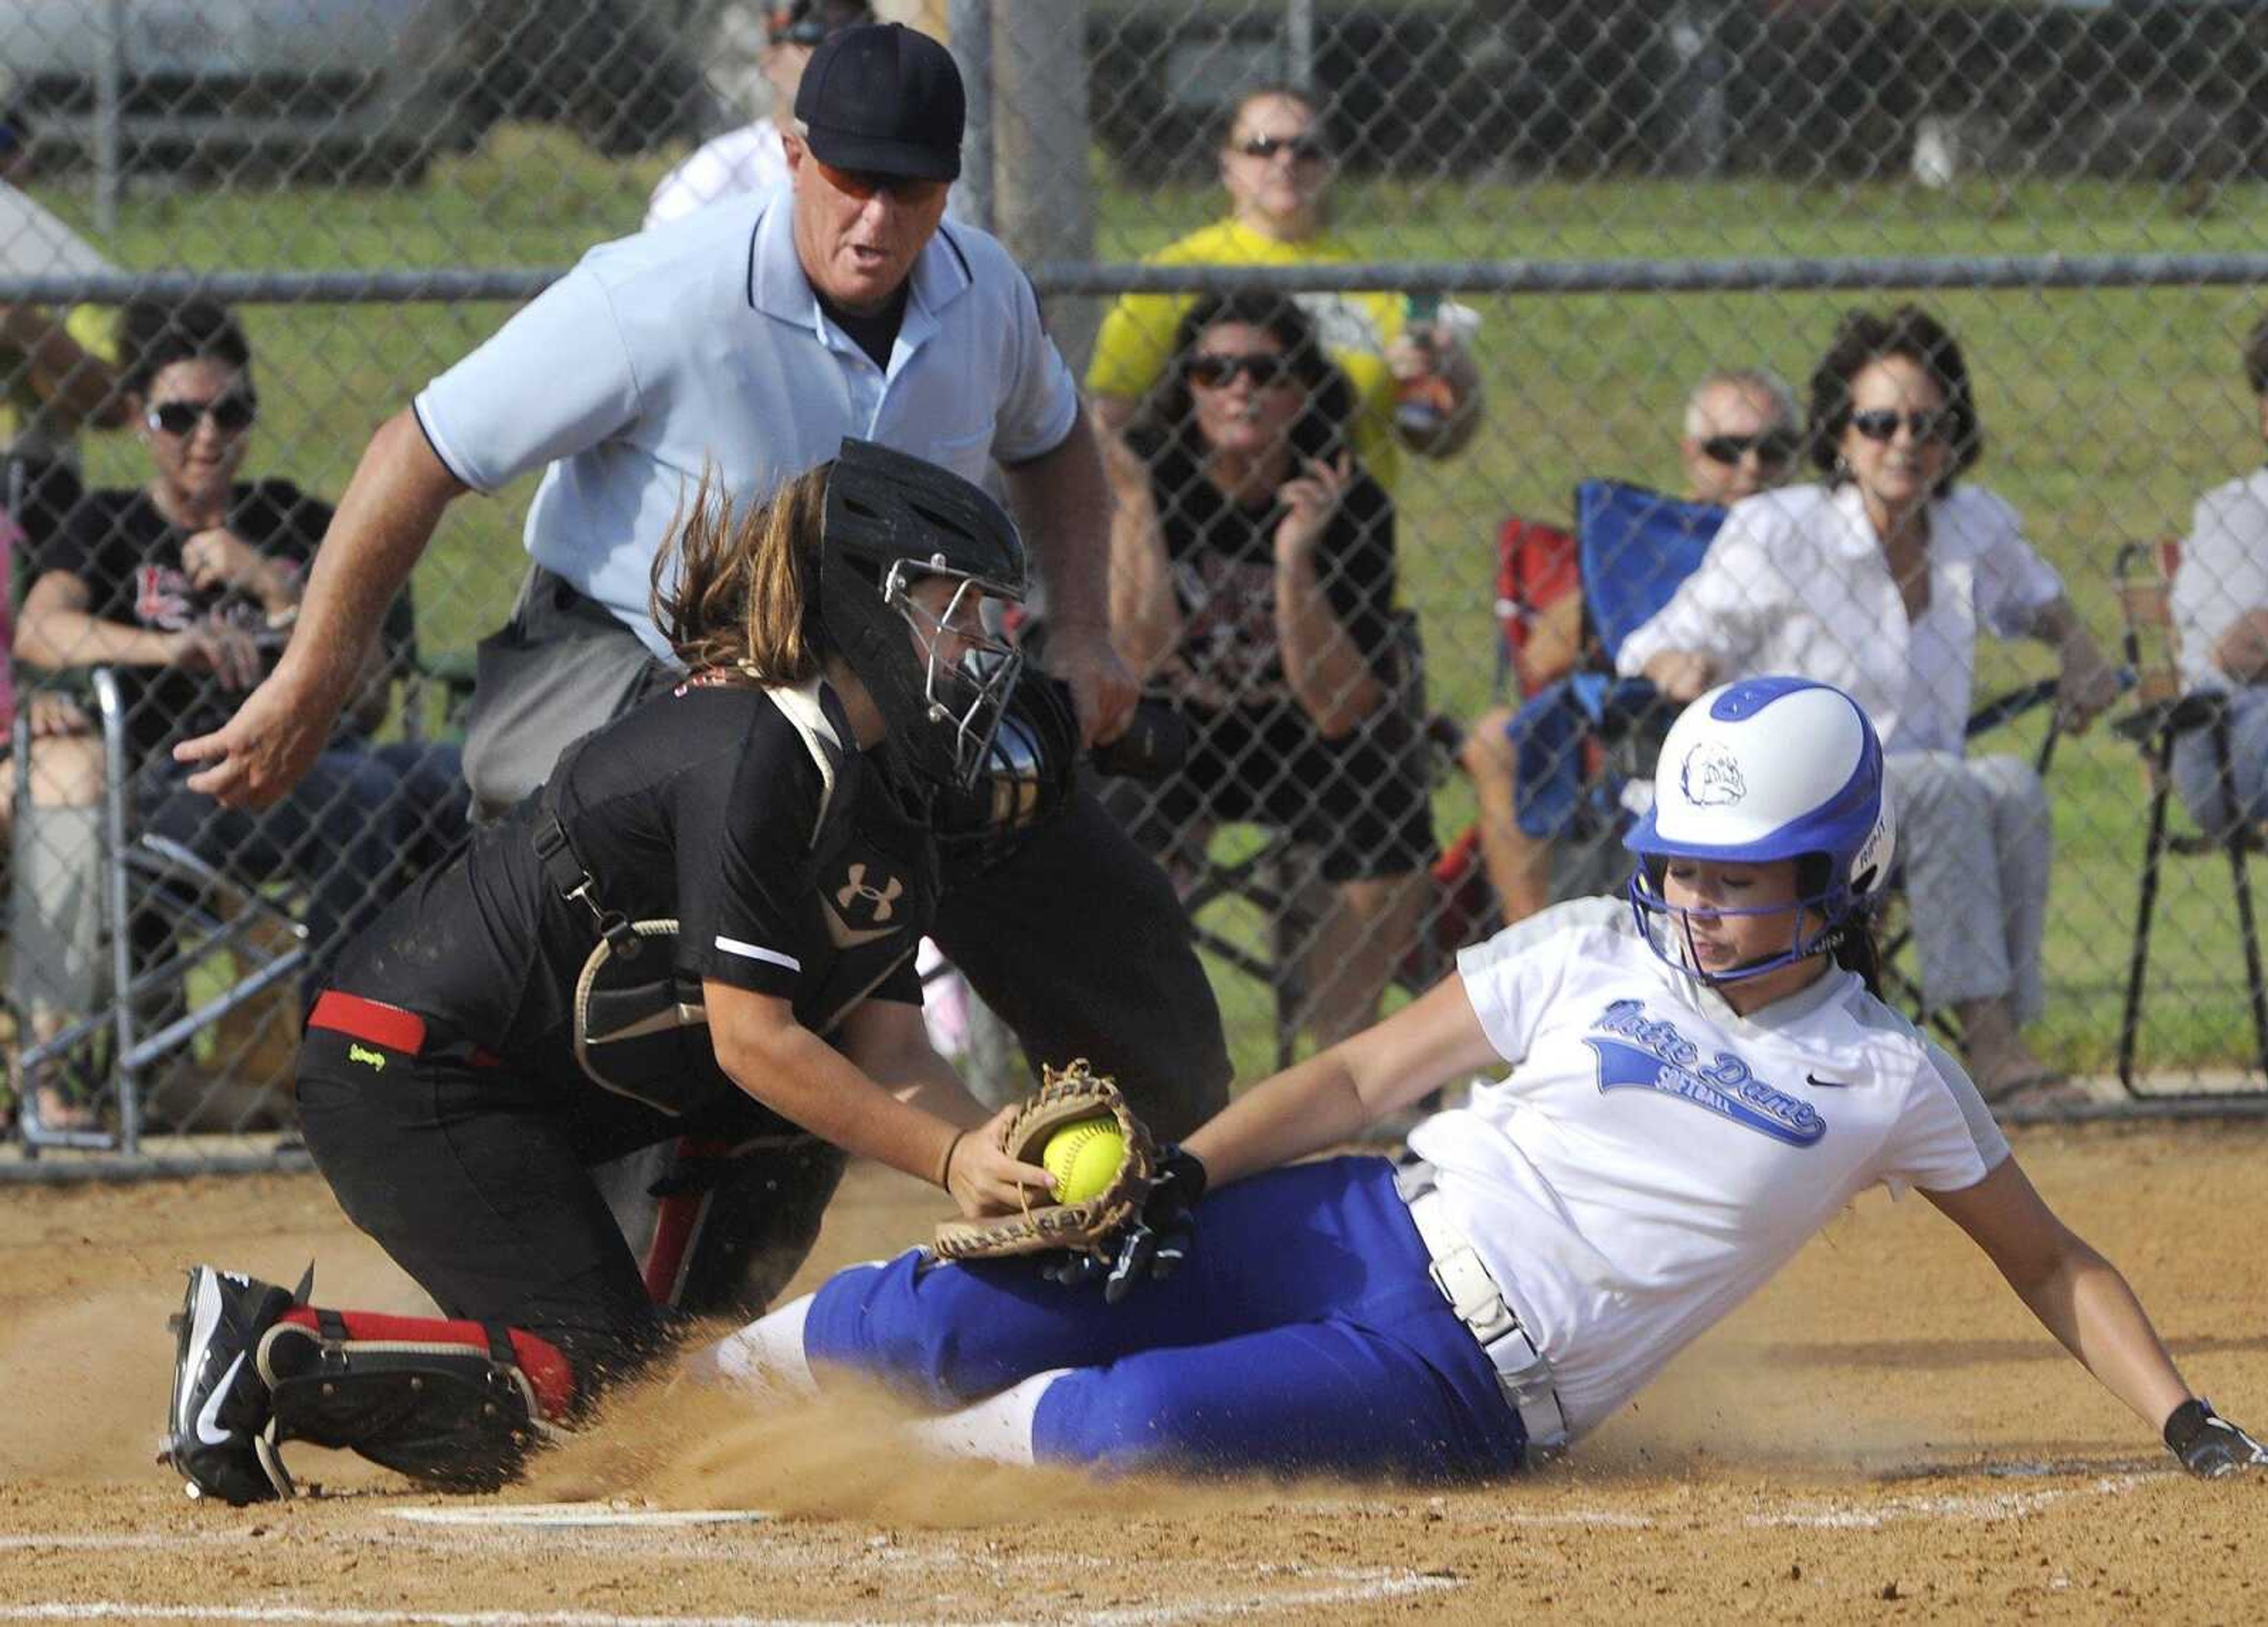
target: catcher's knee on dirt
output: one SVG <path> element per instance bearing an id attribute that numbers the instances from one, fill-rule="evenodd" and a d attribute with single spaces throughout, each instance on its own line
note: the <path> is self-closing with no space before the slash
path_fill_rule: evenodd
<path id="1" fill-rule="evenodd" d="M 348 1450 L 413 1478 L 451 1490 L 490 1491 L 513 1479 L 573 1402 L 577 1385 L 563 1355 L 542 1338 L 496 1325 L 299 1308 L 263 1336 L 255 1358 L 259 1376 L 269 1389 L 271 1418 L 263 1438 L 262 1463 L 284 1491 L 290 1486 L 276 1448 L 292 1439 Z"/>

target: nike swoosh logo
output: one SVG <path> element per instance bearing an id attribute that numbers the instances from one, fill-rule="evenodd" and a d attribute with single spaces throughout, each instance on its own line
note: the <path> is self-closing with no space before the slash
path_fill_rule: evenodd
<path id="1" fill-rule="evenodd" d="M 228 1445 L 232 1432 L 217 1426 L 216 1415 L 232 1388 L 233 1381 L 245 1359 L 245 1351 L 239 1351 L 197 1415 L 195 1423 L 195 1434 L 200 1441 L 210 1446 Z"/>
<path id="2" fill-rule="evenodd" d="M 1855 1081 L 1847 1081 L 1819 1079 L 1816 1075 L 1806 1072 L 1806 1084 L 1819 1088 L 1850 1088 Z"/>

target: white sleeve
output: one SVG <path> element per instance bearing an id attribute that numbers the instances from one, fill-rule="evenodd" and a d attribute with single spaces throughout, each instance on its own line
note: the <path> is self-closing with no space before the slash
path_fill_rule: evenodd
<path id="1" fill-rule="evenodd" d="M 2197 666 L 2215 666 L 2213 648 L 2242 615 L 2268 606 L 2268 512 L 2246 482 L 2237 482 L 2206 494 L 2198 502 L 2172 585 L 2171 607 L 2185 651 L 2194 651 Z"/>
<path id="2" fill-rule="evenodd" d="M 718 163 L 711 147 L 703 147 L 667 173 L 655 187 L 643 224 L 644 230 L 688 216 L 723 196 L 730 188 L 730 170 Z"/>
<path id="3" fill-rule="evenodd" d="M 2012 506 L 1993 494 L 1979 492 L 1975 495 L 1986 506 L 1980 519 L 1986 538 L 1978 559 L 1977 585 L 1978 618 L 1994 636 L 2004 639 L 2026 636 L 2033 630 L 2040 610 L 2064 595 L 2064 585 L 2059 575 L 2037 555 L 2022 535 L 2021 521 Z"/>
<path id="4" fill-rule="evenodd" d="M 1667 652 L 1692 652 L 1711 655 L 1725 677 L 1736 676 L 1751 669 L 1761 628 L 1780 591 L 1771 533 L 1792 541 L 1792 528 L 1767 501 L 1751 500 L 1734 506 L 1701 562 L 1659 612 L 1626 637 L 1616 654 L 1616 670 L 1624 676 L 1635 678 L 1655 655 Z"/>
<path id="5" fill-rule="evenodd" d="M 1573 938 L 1618 920 L 1625 907 L 1618 900 L 1590 897 L 1553 906 L 1458 953 L 1456 968 L 1468 998 L 1492 1047 L 1507 1064 L 1518 1064 L 1527 1055 L 1542 1017 L 1559 992 L 1571 957 Z"/>
<path id="6" fill-rule="evenodd" d="M 1055 450 L 1071 432 L 1079 410 L 1077 386 L 1064 358 L 1042 320 L 1036 294 L 1027 276 L 1002 254 L 1012 283 L 1012 358 L 994 432 L 993 454 L 1005 467 L 1035 459 Z"/>
<path id="7" fill-rule="evenodd" d="M 412 404 L 431 448 L 458 479 L 477 491 L 493 491 L 528 471 L 602 442 L 637 416 L 642 408 L 638 381 L 606 288 L 588 268 L 578 267 L 514 315 L 495 335 L 430 383 Z"/>
<path id="8" fill-rule="evenodd" d="M 1961 1190 L 1983 1180 L 2009 1155 L 2008 1145 L 1962 1065 L 1935 1041 L 1926 1041 L 1926 1060 L 1918 1070 L 1900 1118 L 1884 1148 L 1879 1176 L 1896 1196 L 1909 1187 L 1940 1192 Z"/>

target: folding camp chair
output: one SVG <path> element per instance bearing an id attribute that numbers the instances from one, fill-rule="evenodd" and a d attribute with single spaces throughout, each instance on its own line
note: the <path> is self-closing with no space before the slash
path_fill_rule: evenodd
<path id="1" fill-rule="evenodd" d="M 2218 691 L 2185 691 L 2176 659 L 2169 586 L 2179 563 L 2180 542 L 2167 540 L 2122 546 L 2116 561 L 2125 659 L 2136 680 L 2136 710 L 2115 726 L 2117 733 L 2140 748 L 2148 776 L 2150 797 L 2137 913 L 2118 1044 L 2117 1073 L 2123 1086 L 2132 1091 L 2134 1058 L 2144 1003 L 2147 956 L 2164 858 L 2221 854 L 2228 865 L 2245 960 L 2256 1059 L 2268 1078 L 2268 990 L 2249 876 L 2249 856 L 2263 850 L 2260 828 L 2240 813 L 2218 834 L 2198 828 L 2181 832 L 2169 829 L 2173 755 L 2181 738 L 2204 730 L 2226 795 L 2233 786 L 2228 696 Z"/>
<path id="2" fill-rule="evenodd" d="M 308 960 L 306 928 L 298 923 L 292 888 L 253 887 L 235 880 L 177 842 L 131 828 L 131 775 L 124 706 L 115 673 L 98 667 L 90 674 L 106 755 L 104 916 L 110 946 L 112 988 L 107 1008 L 83 1014 L 59 1033 L 24 1049 L 20 1061 L 26 1074 L 106 1035 L 113 1048 L 115 1123 L 99 1130 L 63 1130 L 40 1122 L 36 1092 L 26 1090 L 18 1104 L 19 1132 L 27 1158 L 48 1147 L 137 1152 L 143 1127 L 143 1110 L 152 1071 L 236 1009 L 299 973 Z M 179 993 L 200 968 L 224 963 L 231 981 L 210 994 Z M 136 955 L 144 922 L 159 928 L 150 953 Z M 27 795 L 25 741 L 18 735 L 18 796 Z"/>

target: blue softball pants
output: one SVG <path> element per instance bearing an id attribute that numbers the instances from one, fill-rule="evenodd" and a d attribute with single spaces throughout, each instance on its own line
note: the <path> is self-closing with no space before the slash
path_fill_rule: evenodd
<path id="1" fill-rule="evenodd" d="M 1384 1476 L 1411 1482 L 1464 1482 L 1518 1472 L 1526 1435 L 1480 1346 L 1429 1276 L 1430 1258 L 1385 1160 L 1357 1157 L 1285 1167 L 1232 1184 L 1201 1204 L 1190 1257 L 1173 1277 L 1138 1285 L 1118 1306 L 1106 1306 L 1098 1288 L 1067 1289 L 1042 1279 L 1035 1260 L 925 1265 L 917 1253 L 838 1273 L 816 1292 L 804 1328 L 805 1353 L 816 1368 L 853 1368 L 929 1410 L 952 1410 L 1049 1370 L 1069 1369 L 1043 1391 L 1033 1425 L 1037 1459 L 1116 1469 Z"/>

